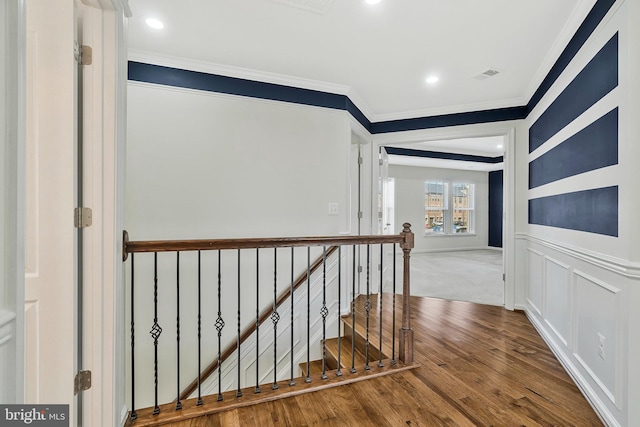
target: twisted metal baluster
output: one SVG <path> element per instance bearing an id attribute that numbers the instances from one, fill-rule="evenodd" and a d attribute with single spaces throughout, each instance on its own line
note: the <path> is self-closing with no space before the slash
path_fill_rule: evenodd
<path id="1" fill-rule="evenodd" d="M 256 394 L 262 392 L 259 383 L 259 354 L 260 356 L 259 347 L 259 323 L 260 325 L 259 317 L 260 319 L 259 310 L 259 290 L 260 292 L 259 283 L 259 248 L 256 248 L 256 383 L 254 391 Z"/>
<path id="2" fill-rule="evenodd" d="M 201 393 L 201 252 L 199 249 L 198 254 L 198 330 L 197 334 L 198 344 L 198 395 L 196 407 L 203 405 L 203 401 Z"/>
<path id="3" fill-rule="evenodd" d="M 274 269 L 273 306 L 273 312 L 271 317 L 274 328 L 274 378 L 272 388 L 272 390 L 277 390 L 279 387 L 277 383 L 277 326 L 280 319 L 280 316 L 277 310 L 277 248 L 274 248 Z"/>
<path id="4" fill-rule="evenodd" d="M 383 300 L 382 302 L 383 294 L 383 273 L 384 269 L 383 252 L 383 244 L 380 244 L 380 280 L 378 297 L 379 297 L 378 305 L 379 315 L 379 356 L 378 367 L 383 367 L 382 359 L 382 355 L 383 327 Z"/>
<path id="5" fill-rule="evenodd" d="M 162 329 L 158 323 L 158 264 L 157 260 L 158 256 L 157 252 L 154 252 L 154 322 L 152 326 L 151 335 L 154 340 L 154 375 L 155 397 L 155 403 L 153 413 L 151 414 L 156 415 L 160 413 L 160 409 L 158 403 L 158 341 L 162 331 Z"/>
<path id="6" fill-rule="evenodd" d="M 134 315 L 134 282 L 135 284 L 134 276 L 134 253 L 131 253 L 131 320 L 130 324 L 131 348 L 131 405 L 130 420 L 137 420 L 137 413 L 135 407 L 135 354 L 134 350 L 135 340 Z"/>
<path id="7" fill-rule="evenodd" d="M 350 373 L 356 373 L 355 362 L 355 342 L 356 314 L 355 310 L 356 306 L 355 302 L 356 274 L 356 245 L 353 245 L 353 254 L 352 259 L 353 263 L 352 268 L 352 294 L 351 303 L 352 323 L 351 328 L 352 326 L 352 339 L 351 362 L 351 366 Z"/>
<path id="8" fill-rule="evenodd" d="M 180 252 L 176 252 L 177 257 L 176 259 L 177 263 L 176 268 L 176 303 L 177 307 L 176 328 L 177 335 L 176 339 L 177 343 L 177 381 L 176 385 L 177 387 L 176 410 L 182 409 L 182 404 L 180 398 L 180 291 L 179 293 L 180 285 Z"/>
<path id="9" fill-rule="evenodd" d="M 310 309 L 310 284 L 311 280 L 310 267 L 310 247 L 307 247 L 307 335 L 307 375 L 305 379 L 306 384 L 311 382 L 310 371 Z"/>
<path id="10" fill-rule="evenodd" d="M 238 276 L 237 291 L 237 352 L 237 386 L 236 397 L 241 397 L 242 395 L 240 380 L 241 350 L 241 308 L 240 296 L 241 292 L 241 283 L 240 276 L 241 272 L 240 253 L 240 248 L 237 251 L 237 272 Z"/>
<path id="11" fill-rule="evenodd" d="M 342 341 L 341 332 L 341 259 L 341 246 L 338 246 L 338 322 L 337 320 L 338 328 L 338 357 L 337 366 L 338 364 L 336 375 L 338 377 L 342 376 L 341 367 L 341 339 Z"/>
<path id="12" fill-rule="evenodd" d="M 391 365 L 396 365 L 395 352 L 396 328 L 396 253 L 395 246 L 393 246 L 393 281 L 392 279 L 393 287 L 393 297 L 392 304 L 393 302 L 392 315 L 392 354 Z"/>
<path id="13" fill-rule="evenodd" d="M 290 301 L 291 305 L 290 314 L 291 343 L 290 358 L 291 368 L 290 379 L 289 386 L 295 386 L 294 375 L 294 247 L 291 247 L 291 278 Z"/>
<path id="14" fill-rule="evenodd" d="M 326 246 L 323 246 L 323 296 L 322 307 L 320 311 L 322 318 L 322 363 L 323 369 L 321 379 L 327 379 L 328 377 L 326 374 L 326 318 L 328 314 L 328 310 L 326 304 Z"/>
<path id="15" fill-rule="evenodd" d="M 218 306 L 218 313 L 215 325 L 218 335 L 218 390 L 217 401 L 223 401 L 223 396 L 221 392 L 221 366 L 222 362 L 221 355 L 221 339 L 222 329 L 224 328 L 225 324 L 221 314 L 221 252 L 222 251 L 218 250 L 218 280 L 217 284 Z"/>
<path id="16" fill-rule="evenodd" d="M 370 244 L 367 244 L 367 250 L 366 283 L 366 288 L 367 298 L 364 306 L 365 310 L 366 322 L 366 333 L 365 352 L 365 356 L 366 360 L 364 370 L 370 370 L 369 361 L 369 334 L 370 312 L 372 306 L 370 298 Z"/>

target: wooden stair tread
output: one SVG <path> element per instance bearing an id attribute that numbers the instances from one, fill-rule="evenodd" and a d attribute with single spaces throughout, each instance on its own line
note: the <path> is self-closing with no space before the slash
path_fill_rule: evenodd
<path id="1" fill-rule="evenodd" d="M 310 371 L 310 375 L 318 375 L 322 374 L 323 369 L 322 362 L 321 360 L 312 360 L 314 361 L 310 361 L 309 365 Z M 301 373 L 302 377 L 307 377 L 307 364 L 308 363 L 304 362 L 299 364 L 300 370 L 301 368 Z"/>
<path id="2" fill-rule="evenodd" d="M 338 369 L 338 338 L 333 338 L 326 341 L 326 351 L 327 365 L 332 369 Z M 351 354 L 352 346 L 351 339 L 346 339 L 342 336 L 340 361 L 342 369 L 346 368 L 350 369 L 352 365 L 352 359 Z M 354 354 L 354 365 L 357 370 L 365 366 L 366 362 L 365 355 L 356 347 Z M 372 354 L 370 350 L 369 357 L 369 361 L 378 360 L 371 358 Z"/>

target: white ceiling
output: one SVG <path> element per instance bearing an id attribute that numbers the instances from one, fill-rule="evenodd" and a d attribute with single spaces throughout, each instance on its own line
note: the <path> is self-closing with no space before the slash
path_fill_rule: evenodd
<path id="1" fill-rule="evenodd" d="M 128 33 L 131 59 L 277 83 L 347 94 L 372 122 L 486 109 L 525 105 L 595 2 L 590 0 L 385 0 L 373 7 L 360 0 L 129 0 L 133 15 L 129 22 Z M 143 16 L 155 16 L 165 23 L 164 30 L 152 30 L 143 23 Z M 326 12 L 312 12 L 286 3 L 306 4 L 326 8 Z M 474 78 L 487 69 L 500 70 L 497 76 L 482 80 Z M 425 76 L 438 73 L 440 81 L 432 86 L 425 83 Z"/>

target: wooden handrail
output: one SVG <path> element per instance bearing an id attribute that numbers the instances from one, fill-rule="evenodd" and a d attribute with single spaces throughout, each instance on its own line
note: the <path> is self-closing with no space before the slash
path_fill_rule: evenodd
<path id="1" fill-rule="evenodd" d="M 317 258 L 311 265 L 308 273 L 313 274 L 318 268 L 322 266 L 323 259 L 327 258 L 339 248 L 337 246 L 333 246 L 327 249 L 326 253 Z M 202 371 L 200 381 L 202 382 L 210 376 L 215 373 L 218 366 L 218 359 L 216 358 Z M 198 378 L 196 378 L 184 389 L 180 395 L 180 399 L 186 399 L 198 388 Z M 227 347 L 221 352 L 221 361 L 223 362 L 230 357 L 237 348 L 237 339 Z M 254 322 L 242 332 L 240 339 L 240 344 L 244 343 L 256 330 L 256 324 Z M 284 303 L 291 294 L 291 287 L 287 287 L 278 297 L 276 301 L 276 307 L 279 308 L 282 303 Z M 260 326 L 269 318 L 273 311 L 273 306 L 271 305 L 261 312 L 258 321 Z M 307 272 L 306 270 L 298 276 L 293 285 L 294 291 L 307 281 Z"/>
<path id="2" fill-rule="evenodd" d="M 407 240 L 407 236 L 405 232 L 395 235 L 338 236 L 308 237 L 262 238 L 220 239 L 178 240 L 128 241 L 128 232 L 124 231 L 123 244 L 123 260 L 126 260 L 129 253 L 150 252 L 164 252 L 210 250 L 246 249 L 310 246 L 334 246 L 367 244 L 396 243 L 404 244 Z"/>

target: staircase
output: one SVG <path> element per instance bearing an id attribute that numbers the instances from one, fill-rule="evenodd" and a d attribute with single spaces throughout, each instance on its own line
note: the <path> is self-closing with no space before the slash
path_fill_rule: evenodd
<path id="1" fill-rule="evenodd" d="M 352 319 L 350 315 L 341 317 L 341 322 L 344 330 L 342 338 L 330 338 L 325 341 L 325 367 L 322 360 L 315 360 L 308 363 L 300 363 L 301 376 L 304 377 L 322 375 L 323 372 L 332 371 L 344 370 L 349 371 L 353 368 L 357 371 L 370 366 L 377 366 L 381 359 L 384 361 L 390 357 L 383 352 L 381 355 L 380 350 L 375 343 L 371 341 L 373 334 L 369 337 L 368 349 L 367 347 L 366 328 L 361 328 L 356 323 L 355 334 L 351 325 Z M 376 333 L 376 343 L 379 336 Z M 309 367 L 309 373 L 307 374 L 307 365 Z"/>

